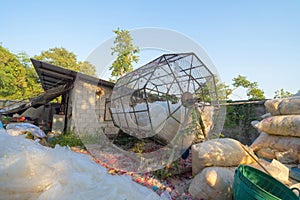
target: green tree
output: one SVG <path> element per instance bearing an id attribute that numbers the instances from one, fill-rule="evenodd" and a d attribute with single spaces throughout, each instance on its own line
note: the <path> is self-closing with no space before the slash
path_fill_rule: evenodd
<path id="1" fill-rule="evenodd" d="M 233 90 L 231 87 L 222 82 L 219 82 L 216 78 L 216 87 L 218 94 L 219 100 L 228 100 L 230 95 L 232 94 Z"/>
<path id="2" fill-rule="evenodd" d="M 82 62 L 77 60 L 77 59 L 76 55 L 72 52 L 70 52 L 64 48 L 60 48 L 54 47 L 56 48 L 50 48 L 49 50 L 41 52 L 41 54 L 39 55 L 34 56 L 35 59 L 43 61 L 54 65 L 72 70 L 84 73 L 88 75 L 95 76 L 96 69 L 93 65 L 86 61 Z"/>
<path id="3" fill-rule="evenodd" d="M 115 81 L 120 77 L 133 70 L 133 62 L 137 63 L 139 59 L 140 58 L 136 55 L 139 51 L 138 47 L 134 46 L 132 42 L 132 39 L 128 30 L 122 30 L 118 29 L 112 31 L 116 34 L 116 37 L 114 41 L 114 47 L 110 48 L 112 49 L 112 55 L 117 54 L 117 58 L 109 69 L 112 70 L 111 75 L 111 81 Z"/>
<path id="4" fill-rule="evenodd" d="M 14 99 L 23 99 L 27 85 L 26 80 L 26 70 L 23 66 L 19 61 L 16 55 L 12 54 L 9 50 L 1 46 L 0 47 L 0 98 L 9 100 Z"/>
<path id="5" fill-rule="evenodd" d="M 31 63 L 28 55 L 23 52 L 16 55 L 12 53 L 7 49 L 1 46 L 0 47 L 0 65 L 1 69 L 0 74 L 0 98 L 10 100 L 20 100 L 25 99 L 36 96 L 43 91 L 39 82 L 38 77 Z"/>
<path id="6" fill-rule="evenodd" d="M 275 97 L 275 99 L 278 98 L 287 98 L 292 96 L 294 94 L 290 93 L 292 92 L 286 91 L 282 88 L 282 89 L 275 91 L 274 99 Z"/>
<path id="7" fill-rule="evenodd" d="M 239 76 L 232 79 L 233 83 L 232 84 L 233 87 L 230 86 L 225 84 L 225 83 L 218 82 L 218 80 L 216 80 L 216 84 L 218 92 L 219 92 L 219 96 L 222 97 L 227 100 L 229 99 L 229 96 L 233 94 L 235 90 L 241 87 L 245 88 L 247 90 L 246 92 L 248 99 L 255 100 L 263 99 L 265 98 L 264 93 L 264 91 L 258 88 L 258 83 L 256 82 L 251 82 L 244 76 L 239 75 Z"/>
<path id="8" fill-rule="evenodd" d="M 23 96 L 25 98 L 31 98 L 36 96 L 42 93 L 43 91 L 43 90 L 40 83 L 39 78 L 31 62 L 29 56 L 24 52 L 22 52 L 16 55 L 20 63 L 22 64 L 26 71 L 25 82 L 26 80 L 26 87 Z"/>
<path id="9" fill-rule="evenodd" d="M 247 95 L 248 99 L 254 100 L 265 99 L 264 92 L 264 91 L 258 88 L 258 83 L 256 82 L 251 82 L 244 76 L 239 75 L 238 77 L 234 78 L 233 79 L 233 83 L 232 85 L 236 88 L 232 89 L 232 92 L 236 89 L 240 87 L 242 87 L 246 89 L 247 91 Z"/>
<path id="10" fill-rule="evenodd" d="M 22 53 L 19 53 L 16 55 L 18 60 L 19 60 L 19 61 L 24 67 L 28 67 L 32 66 L 29 56 L 24 52 L 20 52 Z"/>
<path id="11" fill-rule="evenodd" d="M 39 80 L 39 78 L 35 70 L 31 65 L 30 67 L 26 68 L 26 78 L 27 86 L 24 95 L 25 98 L 31 98 L 37 96 L 43 92 L 43 89 L 41 84 Z"/>

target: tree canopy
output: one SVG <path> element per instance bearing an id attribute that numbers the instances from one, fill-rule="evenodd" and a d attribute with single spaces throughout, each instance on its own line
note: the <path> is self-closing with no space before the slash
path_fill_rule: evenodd
<path id="1" fill-rule="evenodd" d="M 128 30 L 122 30 L 118 29 L 112 31 L 116 34 L 116 37 L 114 41 L 114 47 L 110 48 L 112 49 L 112 55 L 117 54 L 117 58 L 109 69 L 112 70 L 111 75 L 111 81 L 115 81 L 120 77 L 133 70 L 133 62 L 137 63 L 139 59 L 140 58 L 136 55 L 139 51 L 139 48 L 133 45 L 132 40 L 132 39 Z"/>
<path id="2" fill-rule="evenodd" d="M 249 82 L 251 81 L 247 80 L 247 77 L 239 75 L 238 77 L 233 78 L 233 83 L 234 89 L 232 89 L 232 92 L 236 89 L 240 87 L 242 87 L 246 89 L 246 94 L 248 98 L 248 99 L 255 100 L 265 99 L 264 92 L 263 90 L 258 87 L 258 83 L 256 82 Z"/>
<path id="3" fill-rule="evenodd" d="M 232 86 L 226 85 L 225 83 L 221 83 L 217 81 L 217 90 L 223 94 L 224 95 L 218 95 L 221 96 L 228 100 L 230 95 L 233 94 L 233 93 L 237 88 L 242 87 L 246 89 L 246 94 L 249 100 L 256 100 L 265 99 L 264 92 L 263 90 L 258 87 L 258 83 L 256 82 L 249 82 L 251 81 L 247 80 L 247 77 L 240 75 L 239 75 L 231 80 L 233 81 Z"/>
<path id="4" fill-rule="evenodd" d="M 7 49 L 1 46 L 0 47 L 0 98 L 10 100 L 14 99 L 19 100 L 31 97 L 33 95 L 40 93 L 41 89 L 39 86 L 36 73 L 30 66 L 25 65 L 18 60 L 22 57 L 23 61 L 27 60 L 26 59 L 26 54 L 20 54 L 20 57 L 13 54 Z"/>
<path id="5" fill-rule="evenodd" d="M 76 55 L 72 52 L 70 52 L 64 48 L 60 48 L 54 47 L 56 48 L 50 48 L 49 50 L 41 52 L 41 54 L 39 55 L 34 56 L 35 59 L 43 61 L 54 65 L 83 73 L 88 75 L 95 76 L 96 71 L 95 66 L 86 61 L 82 62 L 77 60 L 77 59 Z"/>
<path id="6" fill-rule="evenodd" d="M 0 45 L 0 99 L 15 100 L 27 99 L 38 95 L 43 92 L 42 88 L 37 75 L 31 63 L 28 55 L 24 51 L 16 55 Z M 119 28 L 113 31 L 117 35 L 114 42 L 114 47 L 112 47 L 112 54 L 117 54 L 117 58 L 109 69 L 113 71 L 111 75 L 115 80 L 120 77 L 133 70 L 132 62 L 138 62 L 139 57 L 136 55 L 140 50 L 132 44 L 132 39 L 128 30 L 120 30 Z M 34 56 L 35 59 L 50 63 L 51 64 L 94 76 L 96 71 L 95 67 L 88 62 L 78 61 L 76 55 L 72 52 L 70 52 L 64 48 L 58 48 L 56 47 L 42 52 L 38 55 Z M 249 81 L 245 76 L 240 75 L 232 79 L 233 82 L 231 86 L 221 83 L 217 79 L 217 90 L 222 92 L 225 99 L 227 99 L 237 88 L 241 87 L 245 88 L 248 99 L 257 100 L 265 98 L 264 91 L 259 88 L 258 83 Z M 293 96 L 290 92 L 280 89 L 275 92 L 274 98 L 283 98 Z"/>
<path id="7" fill-rule="evenodd" d="M 37 96 L 43 92 L 38 76 L 32 64 L 28 55 L 24 51 L 16 55 L 12 53 L 7 49 L 0 45 L 0 99 L 13 100 L 19 100 L 31 98 Z M 87 62 L 77 61 L 76 55 L 73 53 L 68 51 L 64 48 L 52 48 L 48 50 L 41 52 L 41 54 L 33 57 L 36 59 L 47 62 L 51 64 L 63 67 L 90 75 L 95 75 L 95 67 Z"/>
<path id="8" fill-rule="evenodd" d="M 275 94 L 273 98 L 276 98 L 274 99 L 279 98 L 284 98 L 291 97 L 293 94 L 291 92 L 287 91 L 282 88 L 282 89 L 275 91 Z"/>

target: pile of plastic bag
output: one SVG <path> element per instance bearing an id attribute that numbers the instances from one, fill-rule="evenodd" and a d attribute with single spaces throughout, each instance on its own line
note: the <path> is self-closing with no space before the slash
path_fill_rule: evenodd
<path id="1" fill-rule="evenodd" d="M 267 110 L 271 115 L 259 122 L 253 122 L 254 126 L 261 132 L 260 136 L 259 136 L 250 147 L 261 157 L 269 159 L 276 159 L 282 163 L 289 164 L 296 163 L 296 164 L 300 162 L 300 96 L 290 98 L 269 100 L 265 102 L 265 106 Z"/>
<path id="2" fill-rule="evenodd" d="M 261 132 L 259 137 L 254 141 L 250 148 L 244 146 L 239 142 L 233 139 L 227 138 L 216 139 L 203 142 L 192 146 L 192 171 L 195 176 L 190 185 L 189 190 L 193 197 L 201 199 L 232 199 L 233 193 L 234 169 L 241 164 L 248 164 L 264 172 L 268 171 L 271 176 L 290 186 L 289 173 L 289 168 L 283 164 L 299 164 L 300 160 L 300 97 L 293 97 L 291 98 L 269 100 L 265 102 L 265 106 L 269 113 L 262 121 L 258 121 L 251 123 Z M 258 158 L 254 153 L 258 154 Z"/>
<path id="3" fill-rule="evenodd" d="M 57 146 L 53 149 L 41 145 L 37 142 L 32 140 L 28 140 L 21 136 L 14 137 L 6 133 L 5 129 L 0 129 L 0 195 L 1 199 L 70 199 L 117 199 L 138 200 L 169 199 L 166 197 L 161 197 L 151 190 L 132 181 L 130 176 L 115 176 L 108 174 L 105 168 L 93 162 L 89 156 L 73 152 L 69 148 Z"/>
<path id="4" fill-rule="evenodd" d="M 236 167 L 240 164 L 249 164 L 254 163 L 256 158 L 255 155 L 250 156 L 244 149 L 247 149 L 249 153 L 253 154 L 249 148 L 242 145 L 239 141 L 229 138 L 222 138 L 218 139 L 215 139 L 196 144 L 192 146 L 192 172 L 196 175 L 192 181 L 189 187 L 189 192 L 194 198 L 201 199 L 230 200 L 233 198 L 233 190 L 234 172 Z"/>
<path id="5" fill-rule="evenodd" d="M 240 164 L 249 164 L 255 162 L 251 156 L 245 151 L 243 145 L 238 141 L 234 139 L 228 138 L 221 138 L 219 139 L 214 139 L 193 145 L 192 146 L 192 168 L 193 174 L 197 174 L 206 167 L 214 166 L 223 167 L 228 167 L 237 166 Z"/>

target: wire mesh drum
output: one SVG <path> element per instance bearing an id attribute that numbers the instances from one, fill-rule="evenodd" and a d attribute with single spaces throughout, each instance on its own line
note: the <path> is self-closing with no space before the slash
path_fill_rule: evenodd
<path id="1" fill-rule="evenodd" d="M 219 104 L 214 75 L 198 57 L 193 53 L 181 53 L 179 54 L 165 54 L 132 72 L 124 76 L 118 80 L 113 90 L 111 98 L 111 105 L 110 109 L 114 124 L 125 132 L 137 138 L 147 138 L 156 135 L 165 140 L 171 140 L 178 131 L 187 117 L 189 108 L 199 104 L 203 109 L 205 105 L 215 105 Z"/>

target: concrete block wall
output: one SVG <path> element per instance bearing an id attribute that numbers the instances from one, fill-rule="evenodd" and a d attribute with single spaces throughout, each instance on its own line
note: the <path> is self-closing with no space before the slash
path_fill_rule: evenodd
<path id="1" fill-rule="evenodd" d="M 118 133 L 119 129 L 115 127 L 112 121 L 107 121 L 105 118 L 105 114 L 110 116 L 109 112 L 105 113 L 105 109 L 106 99 L 110 97 L 112 90 L 112 88 L 105 86 L 100 87 L 95 84 L 88 83 L 82 80 L 75 82 L 74 86 L 70 94 L 68 113 L 69 113 L 68 118 L 70 129 L 76 131 L 80 130 L 88 133 L 92 133 L 101 129 L 105 134 L 109 135 L 113 135 Z M 101 90 L 100 95 L 96 95 L 96 92 Z M 76 127 L 76 125 L 79 126 L 81 127 Z"/>

